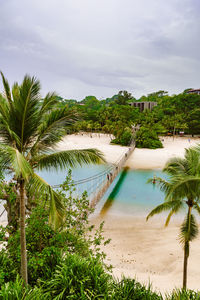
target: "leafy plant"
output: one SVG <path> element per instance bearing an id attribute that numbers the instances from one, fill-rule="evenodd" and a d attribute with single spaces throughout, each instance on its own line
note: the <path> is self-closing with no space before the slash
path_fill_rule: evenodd
<path id="1" fill-rule="evenodd" d="M 52 279 L 44 284 L 44 290 L 45 294 L 50 295 L 51 299 L 103 299 L 108 295 L 112 279 L 111 275 L 107 274 L 104 269 L 102 263 L 98 261 L 99 260 L 91 257 L 84 258 L 75 254 L 67 254 L 65 259 L 63 263 L 59 266 L 58 266 Z"/>
<path id="2" fill-rule="evenodd" d="M 95 226 L 88 225 L 88 214 L 90 211 L 88 204 L 89 204 L 86 193 L 79 197 L 73 197 L 74 186 L 71 180 L 71 170 L 57 193 L 61 195 L 63 200 L 64 216 L 62 226 L 58 229 L 52 228 L 48 222 L 48 218 L 49 204 L 46 200 L 45 194 L 40 195 L 36 193 L 37 199 L 37 205 L 32 211 L 31 215 L 26 221 L 26 232 L 29 279 L 29 285 L 39 284 L 41 280 L 46 280 L 51 278 L 56 268 L 63 261 L 65 253 L 75 253 L 83 257 L 87 257 L 91 256 L 102 261 L 105 256 L 100 247 L 101 244 L 106 244 L 110 240 L 105 240 L 102 233 L 103 229 L 103 223 L 91 234 Z M 0 279 L 2 283 L 15 280 L 16 274 L 20 272 L 20 235 L 18 231 L 9 236 L 6 248 L 0 251 Z M 2 227 L 2 234 L 5 234 L 5 229 Z"/>
<path id="3" fill-rule="evenodd" d="M 166 295 L 166 300 L 199 300 L 200 298 L 200 294 L 199 292 L 191 291 L 193 290 L 188 290 L 182 289 L 184 290 L 175 290 L 170 294 Z"/>
<path id="4" fill-rule="evenodd" d="M 163 146 L 161 142 L 158 137 L 157 132 L 152 129 L 151 129 L 148 127 L 141 127 L 137 133 L 136 138 L 136 147 L 141 148 L 149 148 L 151 149 L 162 148 Z"/>
<path id="5" fill-rule="evenodd" d="M 136 300 L 163 300 L 162 296 L 152 291 L 150 284 L 147 288 L 139 283 L 134 279 L 127 278 L 123 278 L 120 282 L 115 282 L 114 285 L 114 291 L 112 295 L 111 299 L 115 300 L 119 299 Z"/>

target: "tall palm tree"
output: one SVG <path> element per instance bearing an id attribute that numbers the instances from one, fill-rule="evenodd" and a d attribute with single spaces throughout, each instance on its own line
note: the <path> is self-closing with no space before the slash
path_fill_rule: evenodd
<path id="1" fill-rule="evenodd" d="M 190 148 L 185 150 L 184 158 L 173 158 L 169 160 L 163 170 L 168 176 L 168 181 L 158 177 L 150 179 L 149 182 L 154 183 L 163 191 L 165 195 L 165 202 L 159 205 L 150 212 L 146 219 L 148 219 L 156 214 L 169 210 L 169 214 L 166 220 L 165 225 L 166 227 L 168 225 L 172 216 L 177 213 L 184 208 L 187 208 L 187 214 L 183 223 L 180 230 L 180 235 L 179 237 L 180 241 L 183 245 L 184 254 L 183 273 L 183 288 L 186 289 L 187 283 L 187 267 L 188 263 L 189 251 L 190 242 L 196 238 L 198 233 L 198 226 L 195 217 L 191 211 L 196 210 L 199 215 L 200 213 L 200 208 L 199 204 L 200 198 L 200 154 L 198 150 L 199 148 Z"/>
<path id="2" fill-rule="evenodd" d="M 61 109 L 55 109 L 56 97 L 55 93 L 48 93 L 45 98 L 41 99 L 40 92 L 40 83 L 35 77 L 25 76 L 21 85 L 15 83 L 11 90 L 9 85 L 2 72 L 1 74 L 4 88 L 4 93 L 0 95 L 0 165 L 2 170 L 6 170 L 14 174 L 19 188 L 18 188 L 20 212 L 20 234 L 21 256 L 21 274 L 26 284 L 28 282 L 27 269 L 26 244 L 25 228 L 26 208 L 26 185 L 31 183 L 34 189 L 47 192 L 50 198 L 50 220 L 56 227 L 62 218 L 63 208 L 60 196 L 53 190 L 49 184 L 36 174 L 34 170 L 47 169 L 55 168 L 53 169 L 72 167 L 78 164 L 87 163 L 101 163 L 103 159 L 101 152 L 95 149 L 62 151 L 53 152 L 53 147 L 61 140 L 66 133 L 66 128 L 71 126 L 77 118 L 65 108 Z"/>

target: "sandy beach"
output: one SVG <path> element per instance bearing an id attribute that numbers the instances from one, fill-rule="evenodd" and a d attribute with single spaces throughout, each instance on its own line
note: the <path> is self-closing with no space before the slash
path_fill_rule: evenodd
<path id="1" fill-rule="evenodd" d="M 135 149 L 133 153 L 129 159 L 125 165 L 133 169 L 162 169 L 168 159 L 172 157 L 177 156 L 183 157 L 184 153 L 184 149 L 198 144 L 200 143 L 200 139 L 194 138 L 189 139 L 185 137 L 177 137 L 173 139 L 172 137 L 165 137 L 161 140 L 165 139 L 163 143 L 164 148 L 158 149 Z M 128 149 L 128 147 L 124 147 L 117 145 L 110 145 L 111 136 L 106 134 L 99 134 L 95 133 L 91 134 L 82 133 L 84 134 L 70 135 L 65 137 L 63 141 L 58 144 L 58 149 L 62 150 L 94 148 L 96 148 L 102 151 L 108 163 L 114 163 L 122 156 L 123 156 Z"/>
<path id="2" fill-rule="evenodd" d="M 132 278 L 136 278 L 141 282 L 147 284 L 151 282 L 153 289 L 163 293 L 171 291 L 176 287 L 182 287 L 183 252 L 178 240 L 179 226 L 183 220 L 174 218 L 168 228 L 164 228 L 164 220 L 162 216 L 156 217 L 146 222 L 144 216 L 128 216 L 112 215 L 108 213 L 103 219 L 97 216 L 93 217 L 91 222 L 98 225 L 100 221 L 105 220 L 104 231 L 104 236 L 111 239 L 110 244 L 103 249 L 107 256 L 107 262 L 113 266 L 113 273 L 115 277 L 120 278 L 123 274 Z M 164 148 L 155 150 L 145 149 L 136 149 L 125 165 L 135 169 L 162 169 L 168 159 L 175 156 L 184 156 L 184 149 L 200 143 L 200 139 L 190 139 L 182 137 L 177 138 L 165 137 L 163 142 Z M 107 161 L 112 164 L 127 151 L 127 147 L 123 147 L 109 144 L 111 139 L 108 135 L 98 134 L 87 135 L 89 134 L 79 135 L 66 136 L 63 142 L 59 144 L 59 149 L 70 149 L 97 148 L 103 152 Z M 191 248 L 188 269 L 188 288 L 197 290 L 199 289 L 200 275 L 199 267 L 200 255 L 200 236 L 195 241 L 191 243 Z"/>

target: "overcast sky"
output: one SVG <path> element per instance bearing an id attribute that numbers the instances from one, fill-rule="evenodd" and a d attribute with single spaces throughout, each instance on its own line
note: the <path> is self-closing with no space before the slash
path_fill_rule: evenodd
<path id="1" fill-rule="evenodd" d="M 42 93 L 55 90 L 62 97 L 80 100 L 89 95 L 94 95 L 99 99 L 110 97 L 120 90 L 127 90 L 137 97 L 162 89 L 167 91 L 171 94 L 181 92 L 186 88 L 200 88 L 200 0 L 0 0 L 0 68 L 11 83 L 21 80 L 26 73 L 37 76 L 42 84 Z"/>

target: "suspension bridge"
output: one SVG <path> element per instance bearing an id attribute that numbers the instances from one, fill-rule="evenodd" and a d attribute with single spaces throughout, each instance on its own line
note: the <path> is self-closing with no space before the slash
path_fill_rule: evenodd
<path id="1" fill-rule="evenodd" d="M 133 152 L 135 148 L 135 141 L 133 140 L 130 145 L 128 149 L 122 154 L 114 164 L 110 165 L 105 169 L 102 171 L 92 176 L 82 179 L 75 181 L 73 181 L 73 185 L 75 188 L 77 197 L 79 194 L 80 196 L 80 192 L 85 190 L 87 191 L 88 199 L 89 197 L 90 208 L 95 208 L 97 204 L 104 195 L 122 169 L 125 163 Z M 54 188 L 58 188 L 60 186 L 55 184 Z"/>

